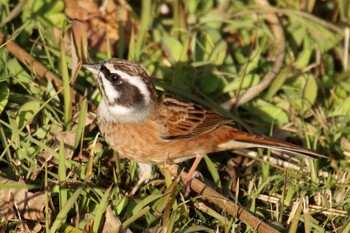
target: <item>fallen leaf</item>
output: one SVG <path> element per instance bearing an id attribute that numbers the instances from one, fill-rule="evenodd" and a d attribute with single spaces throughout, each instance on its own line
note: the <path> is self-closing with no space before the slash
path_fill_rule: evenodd
<path id="1" fill-rule="evenodd" d="M 132 12 L 130 7 L 124 0 L 114 1 L 107 1 L 105 5 L 99 6 L 92 1 L 86 0 L 65 0 L 65 14 L 72 20 L 77 20 L 82 22 L 85 24 L 89 46 L 94 48 L 99 51 L 104 52 L 108 50 L 106 41 L 106 36 L 108 36 L 112 48 L 116 48 L 117 43 L 120 39 L 120 29 L 123 30 L 125 47 L 128 47 L 128 44 L 132 30 L 137 31 L 138 26 L 136 22 L 132 17 Z"/>
<path id="2" fill-rule="evenodd" d="M 103 228 L 101 232 L 103 233 L 116 232 L 128 233 L 132 233 L 132 231 L 128 229 L 122 230 L 124 231 L 119 231 L 122 224 L 121 223 L 120 219 L 113 214 L 112 208 L 111 208 L 109 204 L 106 209 L 105 216 L 105 222 Z"/>
<path id="3" fill-rule="evenodd" d="M 42 222 L 45 222 L 45 203 L 46 198 L 44 192 L 39 192 L 33 193 L 28 191 L 25 187 L 26 183 L 22 180 L 16 181 L 0 177 L 0 184 L 5 185 L 0 190 L 0 222 L 3 219 L 11 220 L 12 219 L 18 219 L 19 214 L 23 219 Z M 51 211 L 49 208 L 49 213 L 51 216 Z"/>

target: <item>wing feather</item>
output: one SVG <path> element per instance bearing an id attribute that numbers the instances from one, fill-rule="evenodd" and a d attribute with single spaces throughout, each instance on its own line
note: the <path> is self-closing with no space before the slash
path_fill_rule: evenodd
<path id="1" fill-rule="evenodd" d="M 157 119 L 161 119 L 164 129 L 161 137 L 166 140 L 173 140 L 187 138 L 201 135 L 210 132 L 214 130 L 219 126 L 230 122 L 232 121 L 219 114 L 203 106 L 190 102 L 184 101 L 164 93 L 162 93 L 162 99 L 159 113 L 160 117 Z"/>

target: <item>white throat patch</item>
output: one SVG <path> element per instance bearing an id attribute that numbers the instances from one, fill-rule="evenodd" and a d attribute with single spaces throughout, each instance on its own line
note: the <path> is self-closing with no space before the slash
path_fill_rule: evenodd
<path id="1" fill-rule="evenodd" d="M 111 106 L 102 99 L 102 100 L 98 107 L 97 115 L 99 118 L 109 122 L 117 122 L 121 123 L 130 122 L 137 122 L 143 120 L 149 113 L 151 109 L 151 106 L 143 107 L 142 109 L 138 109 L 133 107 L 127 107 L 119 105 L 115 105 Z"/>

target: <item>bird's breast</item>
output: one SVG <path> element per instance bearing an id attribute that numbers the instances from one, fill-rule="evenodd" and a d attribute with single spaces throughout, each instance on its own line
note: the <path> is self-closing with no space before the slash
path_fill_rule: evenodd
<path id="1" fill-rule="evenodd" d="M 129 123 L 123 123 L 107 122 L 98 118 L 98 123 L 100 130 L 106 141 L 112 148 L 120 153 L 124 157 L 144 163 L 157 164 L 167 164 L 178 163 L 196 156 L 197 155 L 212 152 L 216 150 L 215 134 L 209 134 L 187 139 L 169 140 L 163 140 L 160 134 L 162 126 L 152 121 Z"/>

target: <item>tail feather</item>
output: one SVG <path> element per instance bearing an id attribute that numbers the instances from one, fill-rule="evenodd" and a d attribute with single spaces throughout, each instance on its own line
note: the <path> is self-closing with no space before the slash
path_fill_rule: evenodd
<path id="1" fill-rule="evenodd" d="M 233 134 L 232 139 L 236 141 L 236 142 L 245 143 L 245 147 L 249 148 L 250 147 L 254 147 L 270 149 L 298 156 L 300 157 L 312 159 L 327 158 L 326 156 L 317 153 L 298 146 L 293 144 L 273 139 L 271 139 L 242 132 L 242 131 L 235 130 L 231 133 Z"/>
<path id="2" fill-rule="evenodd" d="M 284 146 L 282 147 L 280 146 L 276 146 L 264 144 L 255 144 L 254 148 L 255 147 L 258 147 L 263 148 L 270 149 L 286 153 L 295 155 L 301 157 L 311 159 L 315 159 L 326 158 L 326 156 L 322 155 L 312 151 L 299 147 L 295 146 L 286 148 L 288 147 Z M 288 145 L 290 144 L 285 144 Z"/>

